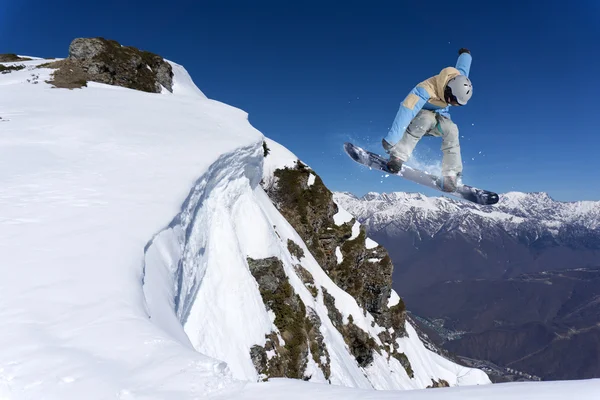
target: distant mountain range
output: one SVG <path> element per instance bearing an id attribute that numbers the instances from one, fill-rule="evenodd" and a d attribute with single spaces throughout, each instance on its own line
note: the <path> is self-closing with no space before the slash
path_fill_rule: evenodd
<path id="1" fill-rule="evenodd" d="M 336 202 L 353 214 L 366 227 L 371 237 L 387 248 L 396 266 L 394 273 L 396 288 L 406 295 L 419 291 L 435 283 L 476 278 L 489 279 L 514 277 L 520 274 L 570 268 L 590 267 L 600 265 L 600 202 L 585 201 L 577 202 L 561 202 L 553 200 L 545 193 L 526 193 L 513 192 L 502 195 L 498 205 L 484 207 L 443 197 L 431 198 L 416 193 L 367 194 L 360 199 L 348 193 L 335 193 Z"/>
<path id="2" fill-rule="evenodd" d="M 335 193 L 335 200 L 365 225 L 370 236 L 387 248 L 394 263 L 394 288 L 403 293 L 411 311 L 424 320 L 431 330 L 437 332 L 437 344 L 458 355 L 475 359 L 480 359 L 549 379 L 591 378 L 600 376 L 600 275 L 600 201 L 558 202 L 543 193 L 512 193 L 502 194 L 499 204 L 483 207 L 446 198 L 431 198 L 414 193 L 368 194 L 359 199 L 348 193 Z"/>

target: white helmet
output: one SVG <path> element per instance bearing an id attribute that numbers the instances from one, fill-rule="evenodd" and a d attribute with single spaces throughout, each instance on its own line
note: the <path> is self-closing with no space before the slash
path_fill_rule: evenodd
<path id="1" fill-rule="evenodd" d="M 466 105 L 472 95 L 473 90 L 471 80 L 470 82 L 469 78 L 463 75 L 459 75 L 449 80 L 445 89 L 445 93 L 444 93 L 446 102 L 451 103 L 449 104 L 456 103 L 459 105 Z"/>

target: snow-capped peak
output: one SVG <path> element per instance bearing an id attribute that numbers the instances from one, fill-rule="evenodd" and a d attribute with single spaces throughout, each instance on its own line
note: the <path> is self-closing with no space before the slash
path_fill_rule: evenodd
<path id="1" fill-rule="evenodd" d="M 515 236 L 524 230 L 546 231 L 551 235 L 558 235 L 563 227 L 575 225 L 594 231 L 600 227 L 600 201 L 559 202 L 554 200 L 545 192 L 532 193 L 510 192 L 501 195 L 499 203 L 493 206 L 480 206 L 443 197 L 431 197 L 409 193 L 395 193 L 385 194 L 371 193 L 359 199 L 344 193 L 335 193 L 336 199 L 362 222 L 374 229 L 385 226 L 389 229 L 397 229 L 414 224 L 429 235 L 435 234 L 444 225 L 453 219 L 473 236 L 480 237 L 485 232 L 491 232 L 498 228 Z M 477 223 L 469 224 L 468 216 L 476 217 Z"/>

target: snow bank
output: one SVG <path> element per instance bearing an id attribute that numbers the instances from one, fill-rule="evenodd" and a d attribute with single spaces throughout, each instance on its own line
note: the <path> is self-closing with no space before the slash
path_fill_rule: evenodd
<path id="1" fill-rule="evenodd" d="M 373 249 L 379 246 L 379 244 L 373 240 L 367 237 L 365 241 L 365 245 L 367 249 Z"/>
<path id="2" fill-rule="evenodd" d="M 343 208 L 339 207 L 337 213 L 333 216 L 334 220 L 334 223 L 339 226 L 351 221 L 355 218 L 347 211 Z"/>

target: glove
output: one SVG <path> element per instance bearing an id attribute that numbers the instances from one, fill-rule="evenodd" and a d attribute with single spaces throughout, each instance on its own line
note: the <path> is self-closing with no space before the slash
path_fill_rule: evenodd
<path id="1" fill-rule="evenodd" d="M 460 55 L 464 53 L 466 53 L 471 54 L 469 50 L 465 48 L 461 48 L 458 53 L 460 54 L 458 55 Z"/>

